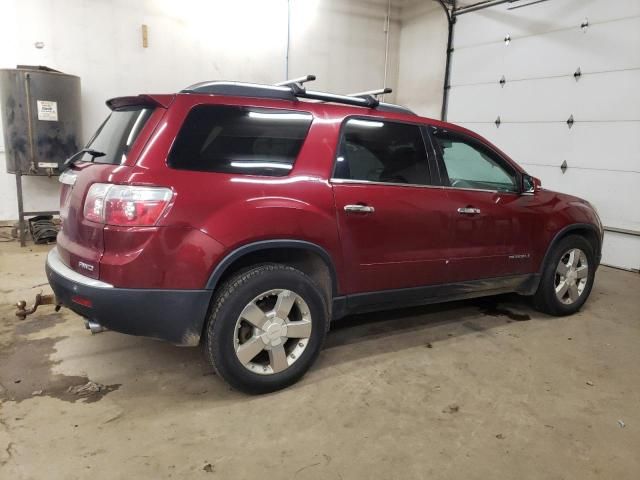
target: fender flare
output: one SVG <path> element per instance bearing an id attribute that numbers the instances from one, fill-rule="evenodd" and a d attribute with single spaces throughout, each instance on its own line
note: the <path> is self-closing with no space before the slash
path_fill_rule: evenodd
<path id="1" fill-rule="evenodd" d="M 556 244 L 565 236 L 573 231 L 588 229 L 594 232 L 598 242 L 595 253 L 598 265 L 601 257 L 602 244 L 602 240 L 598 230 L 595 225 L 586 223 L 574 223 L 576 224 L 571 224 L 564 227 L 557 232 L 549 244 L 543 257 L 539 269 L 539 273 L 542 274 L 548 258 Z"/>
<path id="2" fill-rule="evenodd" d="M 228 253 L 216 266 L 210 276 L 205 288 L 209 290 L 214 290 L 218 284 L 221 277 L 232 263 L 244 256 L 251 253 L 262 250 L 283 249 L 297 249 L 310 251 L 318 255 L 328 267 L 332 285 L 332 297 L 337 296 L 337 290 L 338 286 L 336 270 L 330 255 L 324 248 L 314 243 L 302 240 L 288 239 L 276 239 L 268 240 L 258 241 L 243 245 Z"/>

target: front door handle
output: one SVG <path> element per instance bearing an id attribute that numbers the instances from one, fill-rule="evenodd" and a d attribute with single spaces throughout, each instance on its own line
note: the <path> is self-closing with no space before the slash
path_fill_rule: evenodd
<path id="1" fill-rule="evenodd" d="M 360 204 L 351 204 L 349 205 L 345 205 L 344 207 L 344 211 L 348 213 L 371 213 L 375 212 L 375 208 L 373 206 L 369 206 Z"/>
<path id="2" fill-rule="evenodd" d="M 470 207 L 462 207 L 457 209 L 457 212 L 461 214 L 469 214 L 474 215 L 482 213 L 480 212 L 482 211 L 478 208 Z"/>

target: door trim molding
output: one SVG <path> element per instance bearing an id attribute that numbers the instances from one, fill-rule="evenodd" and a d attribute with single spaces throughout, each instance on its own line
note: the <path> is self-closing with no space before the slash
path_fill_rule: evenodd
<path id="1" fill-rule="evenodd" d="M 498 277 L 445 284 L 351 294 L 333 298 L 333 319 L 338 319 L 349 314 L 392 309 L 439 303 L 514 292 L 524 295 L 533 295 L 537 289 L 540 281 L 540 274 L 534 273 Z"/>

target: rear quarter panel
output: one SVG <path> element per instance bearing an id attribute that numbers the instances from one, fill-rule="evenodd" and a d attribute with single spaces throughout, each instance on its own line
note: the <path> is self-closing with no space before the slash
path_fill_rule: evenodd
<path id="1" fill-rule="evenodd" d="M 141 154 L 136 166 L 132 168 L 127 181 L 134 184 L 167 186 L 175 190 L 173 205 L 155 228 L 192 229 L 200 234 L 191 239 L 186 235 L 181 250 L 192 248 L 202 252 L 191 260 L 192 275 L 201 289 L 218 262 L 235 249 L 252 242 L 263 240 L 286 239 L 304 240 L 322 247 L 332 257 L 338 280 L 342 277 L 342 255 L 335 216 L 332 189 L 327 180 L 335 148 L 337 124 L 321 116 L 314 115 L 314 120 L 291 173 L 284 177 L 275 177 L 188 171 L 168 168 L 166 161 L 173 142 L 188 112 L 196 105 L 213 103 L 247 105 L 247 99 L 221 98 L 193 95 L 178 95 Z M 271 101 L 261 99 L 255 106 L 305 110 L 304 104 L 299 102 Z M 141 239 L 139 248 L 129 248 L 128 251 L 145 255 L 148 248 Z M 155 252 L 166 262 L 169 242 L 164 242 L 165 250 Z M 202 244 L 201 234 L 216 242 L 216 246 Z M 169 281 L 173 273 L 170 269 L 162 274 Z"/>

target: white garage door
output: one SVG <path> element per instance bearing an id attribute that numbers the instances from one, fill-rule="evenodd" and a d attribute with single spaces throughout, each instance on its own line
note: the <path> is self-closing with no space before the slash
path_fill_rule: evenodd
<path id="1" fill-rule="evenodd" d="M 526 168 L 529 173 L 540 178 L 544 187 L 586 198 L 597 207 L 606 229 L 602 263 L 636 270 L 640 268 L 640 0 L 549 0 L 521 8 L 512 9 L 516 4 L 506 4 L 459 16 L 455 28 L 448 121 L 463 125 L 485 136 Z M 573 118 L 571 126 L 566 121 Z"/>

